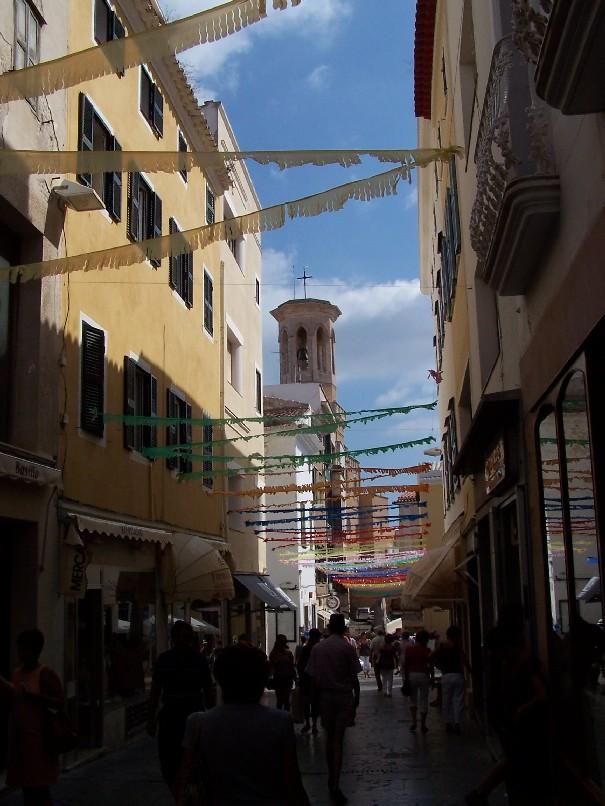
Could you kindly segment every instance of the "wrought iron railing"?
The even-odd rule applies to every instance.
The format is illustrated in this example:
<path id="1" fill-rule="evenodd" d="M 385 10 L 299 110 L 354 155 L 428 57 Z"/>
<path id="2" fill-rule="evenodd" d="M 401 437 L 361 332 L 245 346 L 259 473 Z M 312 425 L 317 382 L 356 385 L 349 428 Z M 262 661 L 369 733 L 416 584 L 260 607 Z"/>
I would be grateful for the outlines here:
<path id="1" fill-rule="evenodd" d="M 528 62 L 535 65 L 538 60 L 540 51 L 552 9 L 554 4 L 554 0 L 513 0 L 512 11 L 513 42 L 517 48 Z"/>
<path id="2" fill-rule="evenodd" d="M 470 220 L 470 236 L 472 246 L 477 255 L 479 274 L 485 269 L 497 222 L 507 187 L 516 179 L 523 177 L 554 174 L 554 160 L 550 142 L 548 121 L 544 113 L 545 106 L 531 94 L 528 65 L 508 36 L 501 40 L 494 49 L 484 100 L 474 156 L 477 178 L 477 190 Z"/>

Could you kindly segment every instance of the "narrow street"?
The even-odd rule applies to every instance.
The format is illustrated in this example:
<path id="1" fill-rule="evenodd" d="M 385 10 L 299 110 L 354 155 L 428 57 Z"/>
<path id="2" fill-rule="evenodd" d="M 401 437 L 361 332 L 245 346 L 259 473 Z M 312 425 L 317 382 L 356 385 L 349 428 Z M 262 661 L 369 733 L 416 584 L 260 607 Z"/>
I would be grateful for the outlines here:
<path id="1" fill-rule="evenodd" d="M 410 733 L 407 709 L 397 688 L 391 701 L 376 691 L 374 680 L 362 681 L 362 696 L 355 727 L 348 731 L 342 787 L 352 806 L 462 806 L 465 794 L 489 767 L 490 758 L 481 736 L 474 724 L 467 724 L 463 737 L 445 735 L 437 708 L 431 708 L 428 735 Z M 64 775 L 55 791 L 55 806 L 170 806 L 172 800 L 160 776 L 153 742 L 146 737 L 135 740 L 123 749 Z M 323 737 L 299 736 L 299 758 L 306 788 L 313 806 L 330 806 L 323 754 Z M 0 798 L 1 806 L 21 806 L 21 795 L 13 794 Z M 489 799 L 492 806 L 501 806 L 506 802 L 501 792 Z M 234 754 L 238 752 L 234 737 Z"/>

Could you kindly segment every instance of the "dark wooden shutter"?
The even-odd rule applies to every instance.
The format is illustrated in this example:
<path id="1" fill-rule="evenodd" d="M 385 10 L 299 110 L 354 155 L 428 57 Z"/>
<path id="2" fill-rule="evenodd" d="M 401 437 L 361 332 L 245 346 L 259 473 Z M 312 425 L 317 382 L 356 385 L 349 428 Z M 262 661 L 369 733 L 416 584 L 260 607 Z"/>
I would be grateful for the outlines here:
<path id="1" fill-rule="evenodd" d="M 121 40 L 125 38 L 125 29 L 123 25 L 120 21 L 115 12 L 112 12 L 111 24 L 112 28 L 109 38 L 115 40 Z M 122 69 L 117 72 L 118 76 L 123 77 L 126 72 Z M 124 42 L 120 48 L 122 58 Z"/>
<path id="2" fill-rule="evenodd" d="M 105 346 L 105 335 L 103 331 L 93 327 L 86 322 L 82 322 L 81 365 L 81 392 L 80 425 L 82 429 L 101 438 L 104 432 L 103 410 L 104 406 Z"/>
<path id="3" fill-rule="evenodd" d="M 187 420 L 184 429 L 184 437 L 185 435 L 184 443 L 191 446 L 192 440 L 192 426 L 191 422 L 192 414 L 192 408 L 190 404 L 185 403 L 184 408 L 184 413 Z M 190 457 L 191 453 L 191 448 L 188 448 L 188 455 L 181 460 L 181 473 L 190 473 L 192 470 L 192 462 Z"/>
<path id="4" fill-rule="evenodd" d="M 152 113 L 152 123 L 159 136 L 163 136 L 163 99 L 160 89 L 154 84 L 152 84 L 153 90 L 153 98 L 151 111 Z"/>
<path id="5" fill-rule="evenodd" d="M 187 153 L 188 148 L 187 143 L 184 136 L 179 129 L 178 136 L 178 149 L 180 153 Z M 188 180 L 188 174 L 187 170 L 183 168 L 179 172 L 184 181 L 187 182 Z"/>
<path id="6" fill-rule="evenodd" d="M 136 377 L 137 363 L 131 358 L 126 356 L 124 360 L 124 415 L 136 415 Z M 124 447 L 134 449 L 135 447 L 135 426 L 131 425 L 125 424 L 123 433 L 124 439 Z"/>
<path id="7" fill-rule="evenodd" d="M 178 417 L 178 402 L 176 396 L 169 390 L 167 390 L 167 417 L 172 418 Z M 167 446 L 176 445 L 178 438 L 178 426 L 175 424 L 169 424 L 166 429 L 166 442 Z M 166 460 L 166 465 L 169 470 L 173 470 L 177 468 L 179 463 L 177 456 L 169 456 Z"/>
<path id="8" fill-rule="evenodd" d="M 215 224 L 215 198 L 213 192 L 207 184 L 206 191 L 206 224 Z"/>
<path id="9" fill-rule="evenodd" d="M 114 221 L 121 221 L 121 215 L 122 172 L 111 172 L 106 174 L 105 189 L 105 198 L 104 200 L 106 208 L 109 214 Z M 121 146 L 115 137 L 112 137 L 112 151 L 121 151 Z"/>
<path id="10" fill-rule="evenodd" d="M 139 172 L 133 172 L 129 174 L 128 193 L 127 226 L 127 231 L 130 238 L 135 241 L 141 240 L 143 236 L 139 231 L 139 199 L 140 183 L 141 181 Z"/>
<path id="11" fill-rule="evenodd" d="M 95 0 L 94 17 L 94 34 L 96 41 L 102 44 L 111 39 L 111 17 L 112 13 L 106 1 L 107 0 Z"/>
<path id="12" fill-rule="evenodd" d="M 151 375 L 149 377 L 150 389 L 149 393 L 150 397 L 150 408 L 149 412 L 151 417 L 157 417 L 157 379 Z M 145 444 L 150 447 L 157 447 L 158 442 L 157 435 L 157 428 L 155 424 L 147 427 L 147 430 Z"/>
<path id="13" fill-rule="evenodd" d="M 450 177 L 451 203 L 451 213 L 452 233 L 453 249 L 454 255 L 460 254 L 461 248 L 461 236 L 460 221 L 459 204 L 457 184 L 456 157 L 452 156 L 449 163 Z"/>
<path id="14" fill-rule="evenodd" d="M 149 231 L 147 237 L 152 238 L 157 238 L 162 236 L 162 202 L 158 194 L 152 193 L 149 206 L 150 218 Z M 161 259 L 154 259 L 156 258 L 150 260 L 151 264 L 156 268 L 161 265 Z"/>
<path id="15" fill-rule="evenodd" d="M 151 125 L 152 118 L 153 98 L 153 85 L 149 75 L 144 67 L 141 66 L 140 99 L 140 111 Z"/>
<path id="16" fill-rule="evenodd" d="M 213 429 L 212 425 L 203 426 L 203 442 L 209 444 L 205 444 L 203 450 L 203 454 L 209 457 L 213 455 L 213 448 L 212 444 L 213 434 Z M 211 472 L 213 469 L 213 463 L 211 459 L 203 462 L 203 468 L 204 472 Z M 213 488 L 213 477 L 210 476 L 203 479 L 203 485 L 209 488 Z M 209 419 L 209 415 L 204 412 L 203 417 Z"/>
<path id="17" fill-rule="evenodd" d="M 174 254 L 170 253 L 169 270 L 169 283 L 172 288 L 178 291 L 179 287 L 180 262 L 178 254 Z M 178 228 L 174 219 L 175 218 L 169 217 L 169 233 L 172 235 L 178 232 Z"/>
<path id="18" fill-rule="evenodd" d="M 94 109 L 90 101 L 84 93 L 80 93 L 79 98 L 79 150 L 84 152 L 93 151 L 93 145 Z M 83 173 L 78 175 L 78 181 L 89 186 L 92 184 L 92 177 L 90 173 Z"/>
<path id="19" fill-rule="evenodd" d="M 185 301 L 189 309 L 193 307 L 194 284 L 193 273 L 193 252 L 188 252 L 183 255 L 184 264 L 185 264 L 184 272 L 186 279 L 186 290 Z"/>

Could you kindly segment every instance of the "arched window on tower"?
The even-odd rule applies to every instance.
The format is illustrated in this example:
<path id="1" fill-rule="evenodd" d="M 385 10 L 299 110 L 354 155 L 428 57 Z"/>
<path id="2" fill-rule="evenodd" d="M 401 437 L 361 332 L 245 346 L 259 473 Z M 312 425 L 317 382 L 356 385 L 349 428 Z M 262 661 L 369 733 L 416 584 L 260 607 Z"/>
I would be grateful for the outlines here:
<path id="1" fill-rule="evenodd" d="M 331 340 L 331 358 L 332 368 L 332 372 L 334 375 L 336 371 L 335 368 L 335 337 L 334 333 L 332 333 Z"/>
<path id="2" fill-rule="evenodd" d="M 286 378 L 289 376 L 289 353 L 288 334 L 286 329 L 282 329 L 280 337 L 280 364 L 283 377 Z"/>
<path id="3" fill-rule="evenodd" d="M 326 370 L 326 342 L 323 327 L 318 327 L 316 338 L 317 348 L 317 359 L 318 369 L 321 373 Z"/>
<path id="4" fill-rule="evenodd" d="M 302 327 L 300 327 L 297 332 L 297 337 L 296 341 L 297 347 L 296 351 L 297 369 L 303 370 L 307 369 L 309 359 L 307 341 L 307 331 Z"/>

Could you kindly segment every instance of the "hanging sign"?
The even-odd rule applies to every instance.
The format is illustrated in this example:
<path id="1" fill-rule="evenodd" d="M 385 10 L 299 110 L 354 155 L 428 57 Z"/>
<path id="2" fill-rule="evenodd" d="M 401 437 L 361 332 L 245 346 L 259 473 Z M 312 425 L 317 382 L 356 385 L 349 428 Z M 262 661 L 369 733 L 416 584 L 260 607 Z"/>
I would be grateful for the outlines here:
<path id="1" fill-rule="evenodd" d="M 501 437 L 487 457 L 485 461 L 485 465 L 484 469 L 486 488 L 486 493 L 490 494 L 504 481 L 506 474 L 504 439 Z"/>

